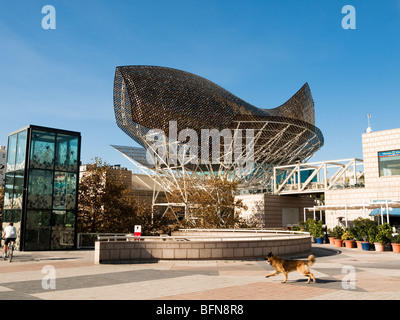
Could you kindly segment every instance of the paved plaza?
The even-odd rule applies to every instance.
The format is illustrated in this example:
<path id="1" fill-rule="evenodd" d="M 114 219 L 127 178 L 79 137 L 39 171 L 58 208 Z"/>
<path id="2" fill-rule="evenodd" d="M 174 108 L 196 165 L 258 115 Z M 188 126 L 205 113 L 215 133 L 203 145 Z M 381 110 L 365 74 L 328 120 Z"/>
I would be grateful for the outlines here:
<path id="1" fill-rule="evenodd" d="M 297 272 L 291 273 L 286 284 L 282 284 L 283 275 L 265 278 L 266 274 L 272 272 L 272 268 L 262 260 L 176 261 L 161 261 L 153 263 L 115 264 L 94 265 L 93 260 L 94 251 L 15 252 L 14 262 L 0 261 L 0 299 L 23 300 L 39 299 L 44 300 L 181 300 L 336 300 L 347 299 L 364 300 L 368 299 L 381 300 L 400 299 L 400 254 L 389 252 L 362 251 L 355 249 L 339 248 L 326 244 L 320 245 L 314 244 L 312 251 L 317 260 L 311 269 L 317 279 L 316 283 L 306 284 L 306 278 Z M 307 258 L 306 254 L 299 258 Z"/>

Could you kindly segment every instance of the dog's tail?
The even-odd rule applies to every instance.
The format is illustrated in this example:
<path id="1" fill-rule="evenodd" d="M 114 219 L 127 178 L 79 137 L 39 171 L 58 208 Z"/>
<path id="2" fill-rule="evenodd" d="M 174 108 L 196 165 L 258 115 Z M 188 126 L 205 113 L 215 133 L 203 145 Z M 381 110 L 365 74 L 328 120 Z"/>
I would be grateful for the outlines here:
<path id="1" fill-rule="evenodd" d="M 313 256 L 315 255 L 309 255 L 308 260 L 307 258 L 308 262 L 307 265 L 309 266 L 313 265 L 316 261 L 315 257 Z"/>

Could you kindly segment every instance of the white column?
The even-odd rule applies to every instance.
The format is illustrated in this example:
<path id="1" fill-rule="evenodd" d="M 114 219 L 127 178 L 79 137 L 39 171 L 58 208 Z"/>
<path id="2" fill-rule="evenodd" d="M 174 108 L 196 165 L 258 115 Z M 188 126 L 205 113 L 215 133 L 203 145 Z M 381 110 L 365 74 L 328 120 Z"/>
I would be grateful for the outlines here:
<path id="1" fill-rule="evenodd" d="M 388 203 L 388 199 L 386 199 L 386 209 L 387 219 L 387 223 L 391 223 L 389 221 L 389 212 Z"/>

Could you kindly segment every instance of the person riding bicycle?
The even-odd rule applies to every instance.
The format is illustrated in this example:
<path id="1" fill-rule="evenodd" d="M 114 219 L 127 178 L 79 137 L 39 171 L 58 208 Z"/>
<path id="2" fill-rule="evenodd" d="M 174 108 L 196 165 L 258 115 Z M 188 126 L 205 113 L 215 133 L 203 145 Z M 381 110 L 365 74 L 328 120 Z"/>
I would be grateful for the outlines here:
<path id="1" fill-rule="evenodd" d="M 11 242 L 15 242 L 17 237 L 17 235 L 16 228 L 14 227 L 12 222 L 4 229 L 3 238 L 5 241 L 4 246 L 4 250 L 3 257 L 5 257 L 7 253 L 8 244 Z"/>

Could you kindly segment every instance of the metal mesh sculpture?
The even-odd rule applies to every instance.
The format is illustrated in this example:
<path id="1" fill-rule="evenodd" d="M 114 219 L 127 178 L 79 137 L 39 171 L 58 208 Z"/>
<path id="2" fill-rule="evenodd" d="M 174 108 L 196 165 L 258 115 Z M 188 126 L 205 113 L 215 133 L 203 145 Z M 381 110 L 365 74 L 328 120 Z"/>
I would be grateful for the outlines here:
<path id="1" fill-rule="evenodd" d="M 172 68 L 149 66 L 121 66 L 116 68 L 114 83 L 114 107 L 117 125 L 142 147 L 112 146 L 139 166 L 152 171 L 152 176 L 166 191 L 180 187 L 178 180 L 183 178 L 198 183 L 209 175 L 225 175 L 239 179 L 241 188 L 265 189 L 271 186 L 272 166 L 307 161 L 323 144 L 323 134 L 314 124 L 314 105 L 311 93 L 307 83 L 291 98 L 281 106 L 271 109 L 260 109 L 240 99 L 221 87 L 208 80 L 193 74 Z M 220 157 L 211 161 L 190 161 L 193 157 L 199 160 L 206 154 L 211 157 L 215 155 L 209 143 L 189 153 L 181 149 L 188 142 L 177 138 L 176 132 L 188 132 L 188 128 L 199 137 L 206 130 L 216 129 L 223 141 L 218 147 L 220 151 Z M 160 142 L 166 146 L 167 154 L 151 164 L 145 154 L 155 146 L 149 137 L 155 128 L 164 132 L 167 139 Z M 254 164 L 250 172 L 238 169 L 243 168 L 243 163 L 250 148 L 253 152 L 252 157 Z M 222 139 L 227 128 L 233 134 L 226 140 Z M 246 141 L 245 133 L 251 132 L 253 136 L 252 142 Z M 171 129 L 171 120 L 175 126 L 175 133 Z M 183 158 L 176 162 L 176 154 Z M 206 137 L 202 142 L 209 142 Z M 233 160 L 233 155 L 240 155 Z M 175 153 L 175 158 L 170 156 Z"/>

